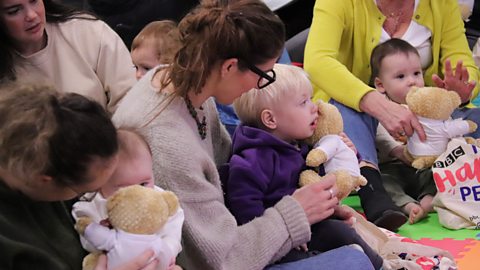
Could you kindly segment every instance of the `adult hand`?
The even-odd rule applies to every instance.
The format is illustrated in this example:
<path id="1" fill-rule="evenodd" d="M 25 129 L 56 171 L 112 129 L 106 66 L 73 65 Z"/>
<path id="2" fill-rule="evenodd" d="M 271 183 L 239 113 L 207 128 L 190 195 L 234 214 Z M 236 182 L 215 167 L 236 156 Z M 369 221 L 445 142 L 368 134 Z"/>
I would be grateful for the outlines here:
<path id="1" fill-rule="evenodd" d="M 304 210 L 308 220 L 309 224 L 314 224 L 323 220 L 331 216 L 334 212 L 335 206 L 339 203 L 336 195 L 338 191 L 335 184 L 335 175 L 327 175 L 320 181 L 316 183 L 308 185 L 296 190 L 292 195 L 293 198 L 297 200 Z"/>
<path id="2" fill-rule="evenodd" d="M 463 63 L 460 59 L 456 64 L 455 72 L 452 68 L 451 62 L 448 58 L 445 62 L 445 75 L 443 80 L 436 74 L 432 75 L 432 79 L 436 86 L 442 88 L 449 90 L 454 91 L 459 94 L 461 99 L 462 103 L 468 102 L 470 100 L 472 92 L 476 85 L 476 81 L 469 81 L 469 74 L 467 68 L 463 67 Z"/>
<path id="3" fill-rule="evenodd" d="M 425 141 L 426 136 L 422 126 L 415 115 L 406 107 L 386 99 L 383 95 L 376 91 L 371 91 L 362 98 L 360 105 L 360 109 L 364 112 L 376 118 L 394 138 L 399 138 L 403 136 L 411 136 L 415 130 L 416 131 L 421 141 Z"/>
<path id="4" fill-rule="evenodd" d="M 114 269 L 117 270 L 155 270 L 160 262 L 156 259 L 151 260 L 154 255 L 153 250 L 147 250 L 129 262 Z M 95 270 L 107 270 L 107 257 L 103 254 L 99 258 Z"/>
<path id="5" fill-rule="evenodd" d="M 343 132 L 342 131 L 339 135 L 344 143 L 345 143 L 356 155 L 358 151 L 357 150 L 354 144 L 347 135 Z"/>

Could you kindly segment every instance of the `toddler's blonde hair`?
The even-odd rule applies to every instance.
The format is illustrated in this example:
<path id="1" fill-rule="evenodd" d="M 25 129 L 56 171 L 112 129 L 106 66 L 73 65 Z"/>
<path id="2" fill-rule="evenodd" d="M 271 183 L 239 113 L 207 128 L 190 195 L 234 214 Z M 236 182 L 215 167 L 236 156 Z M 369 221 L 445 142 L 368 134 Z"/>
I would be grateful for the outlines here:
<path id="1" fill-rule="evenodd" d="M 275 64 L 274 71 L 276 74 L 276 81 L 264 88 L 260 89 L 253 89 L 245 93 L 234 101 L 233 105 L 236 113 L 242 124 L 258 128 L 264 128 L 261 119 L 261 113 L 266 109 L 271 109 L 275 107 L 281 99 L 290 97 L 296 90 L 308 88 L 308 89 L 312 89 L 310 81 L 306 72 L 302 69 L 293 65 Z"/>
<path id="2" fill-rule="evenodd" d="M 155 21 L 148 24 L 142 29 L 134 39 L 131 47 L 131 51 L 143 46 L 147 43 L 151 44 L 155 47 L 159 64 L 168 64 L 172 63 L 174 57 L 177 52 L 181 46 L 180 35 L 177 25 L 174 21 L 168 20 L 163 20 L 161 21 Z"/>

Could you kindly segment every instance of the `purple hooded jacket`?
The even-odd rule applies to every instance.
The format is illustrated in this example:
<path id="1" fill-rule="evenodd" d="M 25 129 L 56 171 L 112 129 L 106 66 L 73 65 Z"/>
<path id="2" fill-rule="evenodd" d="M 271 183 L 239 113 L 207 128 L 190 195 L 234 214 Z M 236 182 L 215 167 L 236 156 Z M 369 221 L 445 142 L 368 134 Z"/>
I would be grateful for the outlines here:
<path id="1" fill-rule="evenodd" d="M 224 168 L 223 177 L 226 204 L 236 219 L 239 225 L 246 223 L 257 217 L 261 216 L 266 209 L 275 205 L 284 195 L 290 195 L 297 189 L 300 172 L 305 169 L 305 158 L 308 152 L 308 146 L 301 144 L 299 149 L 295 146 L 281 140 L 261 129 L 240 125 L 234 133 L 232 142 L 233 154 L 228 165 Z"/>

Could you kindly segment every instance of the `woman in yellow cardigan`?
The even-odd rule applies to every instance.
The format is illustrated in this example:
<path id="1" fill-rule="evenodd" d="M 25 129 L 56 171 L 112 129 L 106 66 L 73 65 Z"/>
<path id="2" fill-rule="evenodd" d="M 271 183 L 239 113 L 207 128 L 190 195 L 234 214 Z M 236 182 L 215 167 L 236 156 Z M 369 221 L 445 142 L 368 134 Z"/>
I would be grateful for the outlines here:
<path id="1" fill-rule="evenodd" d="M 370 56 L 373 49 L 377 44 L 394 37 L 404 39 L 416 47 L 420 54 L 425 77 L 426 85 L 437 85 L 457 92 L 466 104 L 479 93 L 475 82 L 479 76 L 471 55 L 464 32 L 463 24 L 456 0 L 317 0 L 314 9 L 314 16 L 306 46 L 304 65 L 311 78 L 315 90 L 315 98 L 329 100 L 339 108 L 345 121 L 345 131 L 357 147 L 362 157 L 361 172 L 369 180 L 369 185 L 359 191 L 362 204 L 368 219 L 380 226 L 395 230 L 405 221 L 383 189 L 374 142 L 378 121 L 394 136 L 412 135 L 415 129 L 424 140 L 425 134 L 416 117 L 408 110 L 386 99 L 372 87 L 368 85 L 371 73 L 370 66 Z M 459 108 L 452 116 L 466 118 L 479 122 L 480 114 L 478 109 Z M 450 63 L 456 63 L 454 70 Z"/>

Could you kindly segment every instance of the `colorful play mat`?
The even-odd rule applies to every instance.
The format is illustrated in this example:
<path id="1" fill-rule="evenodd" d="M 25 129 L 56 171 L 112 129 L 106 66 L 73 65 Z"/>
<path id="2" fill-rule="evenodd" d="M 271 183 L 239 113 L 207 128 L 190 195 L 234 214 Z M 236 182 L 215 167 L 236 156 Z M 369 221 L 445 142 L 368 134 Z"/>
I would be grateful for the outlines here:
<path id="1" fill-rule="evenodd" d="M 406 224 L 401 227 L 398 232 L 401 235 L 417 241 L 423 244 L 440 248 L 449 251 L 454 257 L 457 263 L 459 270 L 480 270 L 480 230 L 469 230 L 465 229 L 461 230 L 451 230 L 443 227 L 438 221 L 438 217 L 436 213 L 431 213 L 427 218 L 413 225 Z M 344 204 L 348 205 L 361 212 L 360 201 L 358 195 L 352 195 L 343 200 Z"/>

